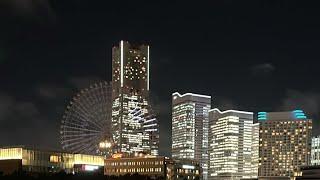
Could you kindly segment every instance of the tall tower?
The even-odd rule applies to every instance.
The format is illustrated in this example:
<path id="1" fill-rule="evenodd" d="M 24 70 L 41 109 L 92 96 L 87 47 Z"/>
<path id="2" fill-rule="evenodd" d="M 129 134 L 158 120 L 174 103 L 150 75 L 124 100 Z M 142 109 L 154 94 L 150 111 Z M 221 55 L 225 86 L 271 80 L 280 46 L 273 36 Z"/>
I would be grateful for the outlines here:
<path id="1" fill-rule="evenodd" d="M 149 96 L 150 63 L 149 54 L 149 45 L 144 45 L 134 46 L 125 41 L 120 41 L 118 46 L 113 47 L 112 52 L 112 98 L 113 102 L 112 107 L 112 126 L 113 140 L 115 144 L 115 148 L 117 152 L 126 153 L 128 156 L 138 152 L 142 152 L 153 155 L 158 155 L 159 137 L 159 129 L 157 120 L 150 105 Z"/>
<path id="2" fill-rule="evenodd" d="M 312 120 L 307 118 L 302 110 L 296 110 L 289 112 L 258 112 L 258 118 L 260 126 L 259 143 L 259 177 L 272 177 L 277 176 L 294 177 L 295 172 L 299 169 L 300 166 L 306 166 L 310 165 L 311 142 L 312 132 Z"/>
<path id="3" fill-rule="evenodd" d="M 249 112 L 233 110 L 229 110 L 221 112 L 219 109 L 213 109 L 209 111 L 209 172 L 208 179 L 213 180 L 218 180 L 222 179 L 227 180 L 236 180 L 253 178 L 257 178 L 257 172 L 252 169 L 253 163 L 253 159 L 251 155 L 258 154 L 252 151 L 252 142 L 253 138 L 252 134 L 253 118 L 253 113 Z"/>
<path id="4" fill-rule="evenodd" d="M 208 155 L 207 151 L 208 145 L 208 112 L 211 107 L 211 96 L 199 95 L 200 94 L 187 93 L 182 95 L 176 92 L 172 94 L 172 157 L 178 159 L 188 159 L 195 160 L 199 161 L 202 167 L 203 171 L 203 179 L 207 179 L 208 165 Z"/>

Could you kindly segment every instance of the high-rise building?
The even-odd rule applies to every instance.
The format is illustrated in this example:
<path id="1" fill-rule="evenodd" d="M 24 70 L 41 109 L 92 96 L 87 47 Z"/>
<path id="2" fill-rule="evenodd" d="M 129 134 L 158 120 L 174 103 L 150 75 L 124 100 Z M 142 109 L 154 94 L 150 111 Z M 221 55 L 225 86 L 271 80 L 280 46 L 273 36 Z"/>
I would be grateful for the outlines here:
<path id="1" fill-rule="evenodd" d="M 320 136 L 314 136 L 316 137 L 312 137 L 311 148 L 311 165 L 314 166 L 319 166 L 320 164 Z"/>
<path id="2" fill-rule="evenodd" d="M 208 165 L 207 167 L 208 159 L 207 149 L 208 147 L 208 112 L 211 107 L 211 96 L 188 93 L 182 95 L 176 92 L 172 94 L 172 157 L 175 159 L 186 159 L 195 160 L 199 161 L 203 170 L 203 179 L 207 179 Z"/>
<path id="3" fill-rule="evenodd" d="M 253 129 L 253 113 L 249 112 L 233 110 L 229 110 L 221 112 L 220 110 L 215 108 L 209 111 L 209 150 L 208 148 L 209 156 L 209 166 L 208 179 L 213 180 L 223 179 L 226 180 L 233 180 L 253 178 L 257 178 L 257 171 L 252 168 L 253 164 L 254 157 L 253 156 L 258 153 L 253 152 L 253 142 L 254 137 L 252 133 Z"/>
<path id="4" fill-rule="evenodd" d="M 150 67 L 149 46 L 147 45 L 134 46 L 125 41 L 121 41 L 118 46 L 113 47 L 112 52 L 112 98 L 113 102 L 112 107 L 112 127 L 113 139 L 115 147 L 115 151 L 124 153 L 130 156 L 135 153 L 142 152 L 153 155 L 158 155 L 159 137 L 159 130 L 157 121 L 150 105 L 149 94 Z"/>
<path id="5" fill-rule="evenodd" d="M 259 159 L 259 123 L 254 123 L 252 126 L 252 172 L 256 178 L 258 175 Z"/>
<path id="6" fill-rule="evenodd" d="M 308 166 L 310 163 L 311 139 L 312 131 L 312 120 L 307 118 L 302 110 L 296 110 L 289 112 L 258 112 L 258 118 L 260 126 L 259 141 L 259 177 L 273 177 L 277 176 L 294 177 L 300 166 Z"/>

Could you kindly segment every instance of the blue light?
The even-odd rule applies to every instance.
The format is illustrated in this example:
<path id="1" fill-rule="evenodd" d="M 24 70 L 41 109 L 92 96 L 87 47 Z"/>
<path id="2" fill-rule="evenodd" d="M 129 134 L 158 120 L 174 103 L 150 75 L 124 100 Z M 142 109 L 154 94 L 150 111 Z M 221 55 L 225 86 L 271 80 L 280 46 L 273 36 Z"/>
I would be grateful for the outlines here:
<path id="1" fill-rule="evenodd" d="M 293 111 L 294 118 L 299 119 L 306 119 L 307 118 L 305 114 L 302 110 L 298 109 Z"/>
<path id="2" fill-rule="evenodd" d="M 302 113 L 298 112 L 300 113 L 295 113 L 295 116 L 301 116 L 299 115 L 304 116 L 306 115 L 303 113 Z"/>
<path id="3" fill-rule="evenodd" d="M 295 110 L 292 112 L 297 113 L 303 113 L 303 111 L 301 110 Z"/>
<path id="4" fill-rule="evenodd" d="M 258 112 L 258 120 L 267 120 L 267 112 Z"/>
<path id="5" fill-rule="evenodd" d="M 267 117 L 259 117 L 258 120 L 267 120 Z"/>
<path id="6" fill-rule="evenodd" d="M 298 119 L 306 119 L 308 117 L 300 115 L 295 117 Z"/>

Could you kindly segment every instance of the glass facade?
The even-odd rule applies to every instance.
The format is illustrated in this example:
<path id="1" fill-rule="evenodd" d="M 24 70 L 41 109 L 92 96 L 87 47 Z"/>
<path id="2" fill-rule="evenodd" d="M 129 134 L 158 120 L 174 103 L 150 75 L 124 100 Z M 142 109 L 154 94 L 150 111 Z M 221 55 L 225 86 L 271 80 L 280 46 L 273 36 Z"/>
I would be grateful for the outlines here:
<path id="1" fill-rule="evenodd" d="M 302 110 L 297 110 L 290 112 L 264 112 L 265 118 L 259 119 L 260 129 L 259 136 L 259 176 L 265 177 L 272 176 L 277 176 L 294 177 L 296 172 L 298 171 L 300 166 L 308 166 L 310 163 L 312 124 L 312 120 L 306 118 L 305 114 L 300 112 Z"/>
<path id="2" fill-rule="evenodd" d="M 259 123 L 254 123 L 252 127 L 252 173 L 256 176 L 258 175 L 259 159 Z"/>
<path id="3" fill-rule="evenodd" d="M 145 152 L 152 155 L 158 155 L 159 141 L 159 126 L 155 115 L 151 107 L 149 100 L 149 46 L 142 45 L 140 46 L 133 46 L 122 40 L 118 46 L 113 48 L 112 61 L 112 90 L 113 88 L 112 97 L 113 101 L 112 108 L 112 124 L 113 140 L 115 144 L 115 152 L 121 152 L 130 155 L 139 152 Z"/>
<path id="4" fill-rule="evenodd" d="M 213 109 L 209 111 L 209 172 L 208 179 L 228 179 L 232 180 L 249 178 L 257 178 L 257 172 L 254 167 L 254 159 L 253 155 L 257 155 L 257 152 L 254 152 L 253 143 L 254 136 L 253 135 L 253 113 L 249 112 L 230 110 L 222 112 L 217 109 Z"/>
<path id="5" fill-rule="evenodd" d="M 199 161 L 203 170 L 203 179 L 207 179 L 208 161 L 208 155 L 207 151 L 208 147 L 208 112 L 211 107 L 211 97 L 209 96 L 187 93 L 182 95 L 178 93 L 173 93 L 172 96 L 172 157 L 178 159 L 191 159 Z"/>

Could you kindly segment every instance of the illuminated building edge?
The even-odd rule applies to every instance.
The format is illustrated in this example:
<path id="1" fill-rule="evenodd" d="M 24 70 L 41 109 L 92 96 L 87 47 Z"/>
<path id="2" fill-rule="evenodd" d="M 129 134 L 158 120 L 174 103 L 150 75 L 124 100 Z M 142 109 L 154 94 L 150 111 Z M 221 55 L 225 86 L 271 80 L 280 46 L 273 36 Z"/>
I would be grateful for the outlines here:
<path id="1" fill-rule="evenodd" d="M 211 107 L 211 96 L 189 93 L 181 94 L 176 92 L 172 94 L 172 157 L 172 158 L 181 159 L 188 159 L 195 160 L 199 161 L 203 170 L 202 179 L 206 180 L 208 172 L 208 156 L 207 152 L 208 146 L 208 112 Z"/>
<path id="2" fill-rule="evenodd" d="M 8 147 L 0 148 L 0 170 L 5 174 L 10 174 L 16 171 L 26 171 L 32 173 L 53 173 L 58 172 L 62 170 L 68 173 L 75 173 L 85 171 L 94 171 L 99 169 L 104 166 L 104 157 L 100 156 L 81 154 L 76 154 L 63 152 L 38 150 L 30 148 L 26 148 L 21 146 L 22 147 Z M 13 167 L 11 169 L 7 167 Z"/>
<path id="3" fill-rule="evenodd" d="M 257 125 L 253 124 L 253 113 L 244 111 L 233 110 L 221 111 L 216 108 L 209 111 L 209 150 L 208 148 L 209 157 L 208 180 L 229 179 L 244 179 L 257 178 L 258 172 L 257 173 L 258 163 L 258 147 L 257 142 L 258 140 Z"/>

